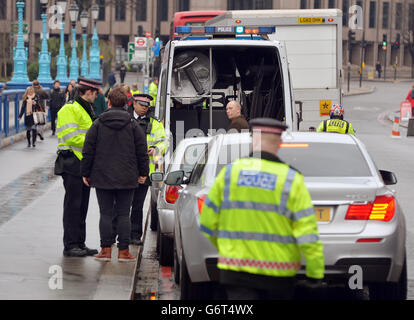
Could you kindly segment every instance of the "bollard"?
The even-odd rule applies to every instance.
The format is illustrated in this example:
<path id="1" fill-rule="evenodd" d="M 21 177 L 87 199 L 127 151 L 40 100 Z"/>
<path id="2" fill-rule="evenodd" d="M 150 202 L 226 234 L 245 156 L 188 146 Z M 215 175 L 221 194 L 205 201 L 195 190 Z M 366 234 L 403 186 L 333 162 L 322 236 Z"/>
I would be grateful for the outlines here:
<path id="1" fill-rule="evenodd" d="M 410 136 L 414 136 L 414 118 L 410 118 L 408 124 L 407 137 Z"/>
<path id="2" fill-rule="evenodd" d="M 392 138 L 401 138 L 399 127 L 400 118 L 399 116 L 395 116 L 394 119 L 393 127 L 392 132 Z"/>

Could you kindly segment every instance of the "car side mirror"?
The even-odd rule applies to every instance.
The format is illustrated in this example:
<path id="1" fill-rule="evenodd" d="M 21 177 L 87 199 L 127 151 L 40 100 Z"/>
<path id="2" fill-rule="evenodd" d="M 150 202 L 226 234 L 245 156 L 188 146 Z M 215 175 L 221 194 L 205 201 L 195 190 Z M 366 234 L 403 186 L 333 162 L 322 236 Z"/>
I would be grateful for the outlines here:
<path id="1" fill-rule="evenodd" d="M 153 182 L 162 182 L 164 179 L 164 174 L 161 172 L 153 172 L 155 173 L 151 173 L 150 177 L 150 181 Z"/>
<path id="2" fill-rule="evenodd" d="M 394 173 L 392 172 L 383 170 L 379 170 L 380 173 L 385 184 L 386 185 L 393 185 L 397 183 L 397 179 Z"/>
<path id="3" fill-rule="evenodd" d="M 169 173 L 165 181 L 165 184 L 170 185 L 178 185 L 185 184 L 185 172 L 182 170 L 177 170 L 179 171 L 174 171 Z"/>

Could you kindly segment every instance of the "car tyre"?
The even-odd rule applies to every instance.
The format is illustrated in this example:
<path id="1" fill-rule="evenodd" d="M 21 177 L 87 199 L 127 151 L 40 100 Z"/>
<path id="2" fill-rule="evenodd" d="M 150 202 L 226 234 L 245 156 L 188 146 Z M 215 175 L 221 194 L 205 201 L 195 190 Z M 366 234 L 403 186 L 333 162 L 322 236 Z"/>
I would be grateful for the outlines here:
<path id="1" fill-rule="evenodd" d="M 165 266 L 172 266 L 173 264 L 173 239 L 163 234 L 159 231 L 156 231 L 160 234 L 159 255 L 159 261 L 160 265 Z M 160 229 L 158 224 L 158 230 Z"/>
<path id="2" fill-rule="evenodd" d="M 374 283 L 369 286 L 369 294 L 370 300 L 407 300 L 407 263 L 405 258 L 399 281 L 395 283 L 390 282 L 378 283 Z"/>
<path id="3" fill-rule="evenodd" d="M 157 204 L 155 200 L 155 203 L 151 197 L 151 222 L 150 227 L 152 231 L 157 231 L 158 221 L 158 217 Z"/>
<path id="4" fill-rule="evenodd" d="M 201 284 L 195 283 L 192 282 L 188 272 L 184 255 L 183 253 L 180 270 L 180 299 L 183 300 L 196 300 L 200 299 L 201 291 Z"/>

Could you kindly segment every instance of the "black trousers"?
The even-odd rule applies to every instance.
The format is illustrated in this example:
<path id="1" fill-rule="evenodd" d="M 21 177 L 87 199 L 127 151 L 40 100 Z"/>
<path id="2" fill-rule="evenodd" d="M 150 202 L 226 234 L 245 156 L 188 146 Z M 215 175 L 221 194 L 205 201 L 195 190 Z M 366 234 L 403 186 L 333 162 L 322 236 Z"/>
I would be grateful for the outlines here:
<path id="1" fill-rule="evenodd" d="M 138 188 L 135 189 L 132 205 L 130 220 L 131 222 L 131 239 L 141 239 L 143 232 L 142 221 L 143 223 L 143 207 L 146 196 L 149 186 L 150 185 L 140 184 Z"/>
<path id="2" fill-rule="evenodd" d="M 239 286 L 228 285 L 224 285 L 227 295 L 227 300 L 292 300 L 294 296 L 294 288 L 293 284 L 290 286 L 283 289 L 285 290 L 279 290 L 276 288 L 273 290 L 260 289 L 254 288 L 250 288 Z"/>
<path id="3" fill-rule="evenodd" d="M 51 122 L 51 128 L 53 133 L 55 133 L 56 129 L 56 124 L 57 112 L 56 108 L 50 108 Z"/>
<path id="4" fill-rule="evenodd" d="M 100 221 L 99 226 L 101 241 L 101 247 L 106 248 L 111 247 L 114 242 L 114 230 L 116 230 L 116 235 L 118 235 L 118 249 L 123 250 L 128 249 L 130 241 L 130 222 L 129 213 L 135 189 L 114 190 L 96 189 L 97 197 L 100 209 Z M 114 226 L 113 223 L 117 223 Z"/>
<path id="5" fill-rule="evenodd" d="M 90 188 L 84 184 L 81 177 L 75 176 L 64 172 L 62 175 L 65 192 L 64 203 L 63 222 L 64 234 L 63 239 L 65 250 L 79 247 L 81 248 L 85 247 L 86 231 L 86 218 L 88 209 L 90 192 Z"/>

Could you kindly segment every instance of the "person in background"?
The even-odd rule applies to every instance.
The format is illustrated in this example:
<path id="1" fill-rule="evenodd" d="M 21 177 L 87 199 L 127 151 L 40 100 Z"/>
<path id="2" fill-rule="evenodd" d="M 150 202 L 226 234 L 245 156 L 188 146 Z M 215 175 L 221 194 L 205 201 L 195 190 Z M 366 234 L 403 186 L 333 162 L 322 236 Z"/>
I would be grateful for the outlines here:
<path id="1" fill-rule="evenodd" d="M 127 262 L 137 260 L 129 253 L 130 235 L 130 222 L 129 213 L 135 189 L 141 184 L 145 183 L 149 170 L 149 161 L 145 134 L 136 122 L 132 120 L 129 114 L 124 108 L 128 98 L 121 89 L 117 88 L 112 90 L 108 98 L 108 110 L 100 115 L 90 128 L 86 136 L 81 165 L 81 172 L 85 185 L 89 187 L 95 187 L 100 210 L 100 221 L 99 226 L 102 250 L 94 258 L 101 261 L 111 261 L 111 247 L 117 234 L 118 237 L 118 260 Z M 112 233 L 115 227 L 116 234 Z M 115 221 L 116 226 L 112 225 Z"/>
<path id="2" fill-rule="evenodd" d="M 141 94 L 142 92 L 138 89 L 138 85 L 137 83 L 133 83 L 131 91 L 132 96 L 136 94 Z"/>
<path id="3" fill-rule="evenodd" d="M 113 68 L 110 73 L 108 75 L 108 83 L 110 88 L 114 88 L 114 87 L 116 83 L 116 78 Z"/>
<path id="4" fill-rule="evenodd" d="M 218 250 L 219 281 L 226 289 L 228 300 L 289 300 L 294 298 L 295 277 L 301 266 L 302 254 L 306 263 L 306 279 L 304 286 L 310 289 L 320 287 L 324 276 L 325 267 L 323 246 L 320 240 L 317 221 L 311 197 L 301 173 L 279 159 L 278 154 L 282 140 L 281 135 L 288 127 L 280 121 L 268 118 L 254 118 L 250 123 L 252 130 L 252 152 L 249 158 L 241 158 L 227 165 L 220 171 L 211 187 L 202 207 L 200 218 L 200 230 Z"/>
<path id="5" fill-rule="evenodd" d="M 27 147 L 31 147 L 31 146 L 35 147 L 37 132 L 36 126 L 34 122 L 33 112 L 40 111 L 40 106 L 39 97 L 36 95 L 33 87 L 28 87 L 22 99 L 23 102 L 21 108 L 18 119 L 19 120 L 25 115 L 24 121 L 26 128 L 26 135 L 28 144 Z"/>
<path id="6" fill-rule="evenodd" d="M 133 99 L 129 85 L 123 84 L 121 88 L 123 91 L 127 96 L 127 103 L 128 109 L 131 113 L 131 110 L 133 110 Z"/>
<path id="7" fill-rule="evenodd" d="M 241 106 L 239 102 L 234 100 L 228 103 L 226 107 L 226 113 L 228 117 L 231 122 L 228 127 L 227 130 L 228 131 L 232 130 L 233 131 L 241 132 L 243 130 L 249 130 L 249 126 L 245 118 L 241 113 Z"/>
<path id="8" fill-rule="evenodd" d="M 382 78 L 381 77 L 382 68 L 381 65 L 379 61 L 377 61 L 376 65 L 376 69 L 378 76 L 378 78 Z"/>
<path id="9" fill-rule="evenodd" d="M 71 83 L 69 83 L 66 88 L 65 91 L 65 103 L 69 101 L 71 100 L 69 99 L 71 95 L 71 93 L 73 89 L 73 87 Z"/>
<path id="10" fill-rule="evenodd" d="M 330 110 L 330 119 L 322 121 L 317 128 L 317 132 L 329 132 L 334 133 L 351 134 L 355 135 L 355 132 L 353 128 L 351 123 L 343 119 L 344 117 L 344 110 L 342 106 L 336 103 Z"/>
<path id="11" fill-rule="evenodd" d="M 78 90 L 78 86 L 75 80 L 71 80 L 70 83 L 71 84 L 73 89 L 72 90 L 69 96 L 69 101 L 74 101 L 78 98 L 79 94 Z"/>
<path id="12" fill-rule="evenodd" d="M 51 91 L 50 96 L 50 107 L 51 121 L 51 125 L 52 135 L 55 135 L 56 127 L 56 122 L 57 114 L 61 107 L 66 103 L 65 94 L 61 89 L 60 86 L 60 81 L 55 79 L 54 83 L 54 87 Z"/>
<path id="13" fill-rule="evenodd" d="M 95 115 L 98 116 L 107 109 L 107 103 L 101 89 L 99 89 L 98 95 L 93 104 L 94 106 Z"/>
<path id="14" fill-rule="evenodd" d="M 34 80 L 32 84 L 33 87 L 35 91 L 35 93 L 39 98 L 39 104 L 40 108 L 39 112 L 46 112 L 47 106 L 47 102 L 49 99 L 49 95 L 43 88 L 40 84 L 38 80 Z M 38 124 L 37 127 L 37 134 L 41 140 L 44 140 L 43 134 L 44 126 L 46 124 Z"/>
<path id="15" fill-rule="evenodd" d="M 155 107 L 156 103 L 158 87 L 159 82 L 158 77 L 154 77 L 152 82 L 150 83 L 149 90 L 149 94 L 153 99 L 151 102 L 151 107 Z"/>
<path id="16" fill-rule="evenodd" d="M 124 83 L 124 80 L 126 75 L 126 71 L 127 71 L 126 67 L 124 63 L 122 63 L 120 69 L 120 82 L 123 83 Z"/>
<path id="17" fill-rule="evenodd" d="M 81 173 L 81 168 L 82 152 L 86 134 L 95 119 L 95 116 L 92 105 L 96 98 L 102 82 L 81 77 L 79 79 L 79 95 L 75 101 L 71 101 L 63 106 L 58 113 L 57 123 L 58 151 L 58 155 L 55 163 L 54 174 L 62 176 L 65 193 L 63 209 L 63 225 L 64 233 L 63 238 L 64 248 L 63 255 L 73 257 L 82 257 L 98 254 L 97 250 L 88 248 L 85 244 L 86 236 L 86 220 L 88 209 L 90 192 L 90 188 L 84 185 Z"/>
<path id="18" fill-rule="evenodd" d="M 414 85 L 413 85 L 411 90 L 408 93 L 406 99 L 408 101 L 411 103 L 412 113 L 413 116 L 414 114 Z"/>

